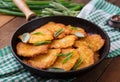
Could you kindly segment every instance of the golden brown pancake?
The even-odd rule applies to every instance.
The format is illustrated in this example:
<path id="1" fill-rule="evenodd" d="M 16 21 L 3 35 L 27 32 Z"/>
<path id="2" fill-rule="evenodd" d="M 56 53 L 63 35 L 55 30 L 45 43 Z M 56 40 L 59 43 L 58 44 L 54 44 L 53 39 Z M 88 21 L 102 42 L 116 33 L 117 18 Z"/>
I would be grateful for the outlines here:
<path id="1" fill-rule="evenodd" d="M 57 54 L 58 54 L 62 51 L 59 49 L 49 49 L 48 53 L 44 54 L 41 54 L 32 58 L 28 60 L 23 60 L 25 61 L 32 66 L 36 68 L 45 69 L 49 68 L 55 61 L 57 58 Z"/>
<path id="2" fill-rule="evenodd" d="M 69 26 L 65 26 L 70 29 L 71 29 L 70 35 L 71 34 L 80 33 L 84 35 L 85 37 L 87 34 L 83 28 L 78 27 L 74 27 L 70 25 L 67 25 Z"/>
<path id="3" fill-rule="evenodd" d="M 80 57 L 82 61 L 82 62 L 77 69 L 79 69 L 87 67 L 93 64 L 94 64 L 94 53 L 91 49 L 84 45 L 81 46 L 80 45 L 78 49 L 77 49 L 79 53 Z"/>
<path id="4" fill-rule="evenodd" d="M 53 48 L 64 48 L 71 47 L 74 43 L 77 38 L 75 35 L 69 35 L 61 39 L 55 40 L 54 39 L 50 47 Z"/>
<path id="5" fill-rule="evenodd" d="M 50 31 L 46 29 L 39 28 L 34 31 L 30 33 L 30 38 L 28 42 L 31 43 L 35 43 L 44 41 L 49 40 L 53 40 L 53 36 L 51 32 Z"/>
<path id="6" fill-rule="evenodd" d="M 99 51 L 97 50 L 101 49 L 104 44 L 105 40 L 104 42 L 104 38 L 103 40 L 102 37 L 100 35 L 96 34 L 90 34 L 92 35 L 88 35 L 86 38 L 86 41 L 91 49 L 94 51 Z"/>
<path id="7" fill-rule="evenodd" d="M 19 42 L 16 47 L 17 51 L 17 54 L 24 57 L 32 57 L 39 54 L 47 53 L 49 45 L 44 45 L 36 46 L 28 44 L 21 42 Z"/>
<path id="8" fill-rule="evenodd" d="M 66 56 L 59 56 L 56 61 L 52 67 L 64 69 L 65 71 L 69 71 L 74 65 L 79 57 L 78 51 L 75 49 L 62 49 L 62 54 L 69 53 L 70 51 L 73 55 L 69 58 L 69 60 L 64 63 L 63 63 L 65 60 Z"/>

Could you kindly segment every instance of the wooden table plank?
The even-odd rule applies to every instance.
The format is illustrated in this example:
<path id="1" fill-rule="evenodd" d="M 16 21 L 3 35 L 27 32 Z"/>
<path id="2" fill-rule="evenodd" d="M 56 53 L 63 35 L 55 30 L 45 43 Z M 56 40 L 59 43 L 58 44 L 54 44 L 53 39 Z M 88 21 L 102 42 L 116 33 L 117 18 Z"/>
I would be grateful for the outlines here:
<path id="1" fill-rule="evenodd" d="M 15 18 L 15 16 L 11 16 L 5 15 L 0 14 L 0 27 L 4 25 L 10 21 Z"/>
<path id="2" fill-rule="evenodd" d="M 120 82 L 120 55 L 119 57 L 115 57 L 109 66 L 104 73 L 100 78 L 98 81 L 99 82 Z"/>
<path id="3" fill-rule="evenodd" d="M 117 0 L 105 0 L 111 3 L 113 3 Z"/>
<path id="4" fill-rule="evenodd" d="M 91 0 L 74 0 L 75 3 L 81 3 L 86 4 Z"/>
<path id="5" fill-rule="evenodd" d="M 117 1 L 113 2 L 113 4 L 119 6 L 120 8 L 120 0 L 115 0 Z M 120 14 L 120 13 L 119 12 L 119 14 Z"/>
<path id="6" fill-rule="evenodd" d="M 112 58 L 108 59 L 103 60 L 103 62 L 102 62 L 96 67 L 85 75 L 81 76 L 80 76 L 72 82 L 96 82 L 106 69 L 108 67 L 112 60 Z M 102 81 L 101 80 L 101 82 L 102 82 Z"/>
<path id="7" fill-rule="evenodd" d="M 6 46 L 10 45 L 11 38 L 13 34 L 19 26 L 20 26 L 26 22 L 27 21 L 23 18 L 18 17 L 12 20 L 7 24 L 1 27 L 0 30 L 0 38 L 1 36 L 0 41 L 0 48 L 2 48 Z"/>

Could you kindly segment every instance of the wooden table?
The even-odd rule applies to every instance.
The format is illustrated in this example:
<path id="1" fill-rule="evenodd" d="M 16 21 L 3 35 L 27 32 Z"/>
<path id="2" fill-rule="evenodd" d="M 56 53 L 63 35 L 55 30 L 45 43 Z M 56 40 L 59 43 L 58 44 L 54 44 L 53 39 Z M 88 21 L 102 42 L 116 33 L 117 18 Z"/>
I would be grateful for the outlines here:
<path id="1" fill-rule="evenodd" d="M 93 68 L 95 69 L 82 76 L 80 76 L 72 82 L 120 82 L 120 55 L 119 57 L 111 58 L 108 59 L 107 57 L 102 63 L 100 63 L 97 67 Z M 21 25 L 26 23 L 26 22 L 25 18 L 12 16 L 2 15 L 0 15 L 0 48 L 2 48 L 6 46 L 10 45 L 11 37 L 13 34 Z M 120 0 L 106 0 L 118 6 L 120 6 Z M 81 3 L 81 2 L 86 4 L 89 0 L 75 0 L 76 3 Z"/>

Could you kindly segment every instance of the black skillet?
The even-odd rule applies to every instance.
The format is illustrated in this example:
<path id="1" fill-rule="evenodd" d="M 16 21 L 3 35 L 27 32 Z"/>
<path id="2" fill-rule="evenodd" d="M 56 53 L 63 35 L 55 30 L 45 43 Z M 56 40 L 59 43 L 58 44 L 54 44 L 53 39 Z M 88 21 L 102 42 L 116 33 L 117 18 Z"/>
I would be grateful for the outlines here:
<path id="1" fill-rule="evenodd" d="M 67 16 L 52 16 L 48 17 L 45 17 L 34 19 L 19 27 L 19 28 L 14 34 L 11 41 L 11 45 L 14 57 L 28 70 L 33 74 L 37 75 L 41 77 L 54 78 L 69 78 L 85 74 L 86 73 L 92 69 L 94 70 L 93 68 L 98 65 L 99 65 L 99 63 L 103 61 L 103 60 L 107 55 L 109 51 L 110 47 L 110 41 L 108 35 L 98 26 L 86 20 L 80 18 Z M 18 56 L 16 52 L 16 46 L 18 42 L 20 42 L 20 40 L 18 38 L 18 36 L 24 33 L 29 32 L 30 32 L 43 25 L 51 21 L 52 21 L 65 24 L 66 25 L 70 25 L 80 27 L 84 29 L 85 29 L 86 32 L 89 33 L 93 34 L 94 33 L 101 35 L 104 40 L 105 38 L 105 43 L 101 50 L 100 51 L 100 60 L 94 64 L 88 67 L 78 70 L 73 70 L 65 72 L 54 72 L 46 70 L 43 70 L 32 67 L 31 66 L 26 64 L 22 61 L 22 57 Z M 25 4 L 23 0 L 13 0 L 18 7 L 23 11 L 26 16 L 26 19 L 29 20 L 32 18 L 34 18 L 36 16 L 34 12 L 30 11 L 26 4 Z"/>

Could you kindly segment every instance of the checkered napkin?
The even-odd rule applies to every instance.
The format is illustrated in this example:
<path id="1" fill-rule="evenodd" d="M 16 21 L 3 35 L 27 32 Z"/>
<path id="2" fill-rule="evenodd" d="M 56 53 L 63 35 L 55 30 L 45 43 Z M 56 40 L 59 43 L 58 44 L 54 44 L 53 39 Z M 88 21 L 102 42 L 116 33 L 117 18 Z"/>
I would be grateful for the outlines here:
<path id="1" fill-rule="evenodd" d="M 107 25 L 106 21 L 113 15 L 114 15 L 120 12 L 120 8 L 109 3 L 103 0 L 93 0 L 91 1 L 83 8 L 81 12 L 77 17 L 83 18 L 88 20 L 94 23 L 95 23 L 100 26 L 103 30 L 107 32 L 110 38 L 111 43 L 111 47 L 110 52 L 108 56 L 109 57 L 114 57 L 120 55 L 120 31 L 117 29 L 115 29 Z M 11 51 L 11 48 L 8 46 L 0 50 L 0 82 L 70 82 L 74 79 L 62 80 L 64 79 L 45 79 L 48 77 L 44 78 L 40 78 L 39 76 L 34 76 L 29 73 L 30 72 L 23 68 L 23 67 L 14 57 Z"/>
<path id="2" fill-rule="evenodd" d="M 112 27 L 110 27 L 107 23 L 107 22 L 111 16 L 115 15 L 116 14 L 120 14 L 120 8 L 107 2 L 104 0 L 93 0 L 90 2 L 83 8 L 81 12 L 77 17 L 83 18 L 88 20 L 98 25 L 109 35 L 111 43 L 110 52 L 108 55 L 108 57 L 114 57 L 120 55 L 120 29 L 116 29 Z"/>

